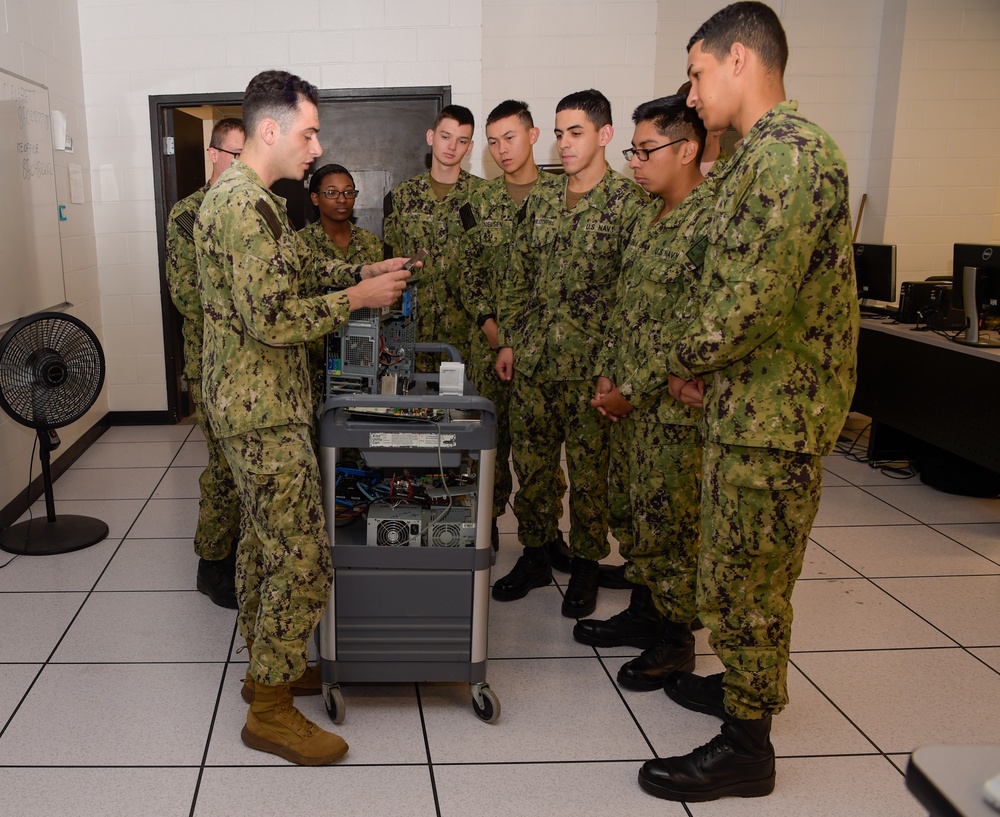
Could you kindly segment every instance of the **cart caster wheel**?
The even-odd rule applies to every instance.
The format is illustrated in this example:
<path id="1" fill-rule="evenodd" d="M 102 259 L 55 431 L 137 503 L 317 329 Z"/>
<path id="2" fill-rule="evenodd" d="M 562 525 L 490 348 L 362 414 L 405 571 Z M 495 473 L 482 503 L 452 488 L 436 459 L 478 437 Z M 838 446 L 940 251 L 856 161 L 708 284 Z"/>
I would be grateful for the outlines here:
<path id="1" fill-rule="evenodd" d="M 323 696 L 327 712 L 329 717 L 334 724 L 339 724 L 343 723 L 346 712 L 346 708 L 343 696 L 339 686 L 323 683 Z"/>
<path id="2" fill-rule="evenodd" d="M 479 718 L 485 722 L 490 723 L 496 722 L 500 715 L 501 709 L 499 700 L 497 696 L 489 686 L 484 684 L 478 687 L 474 685 L 472 689 L 472 693 L 473 699 L 472 703 L 474 712 Z"/>

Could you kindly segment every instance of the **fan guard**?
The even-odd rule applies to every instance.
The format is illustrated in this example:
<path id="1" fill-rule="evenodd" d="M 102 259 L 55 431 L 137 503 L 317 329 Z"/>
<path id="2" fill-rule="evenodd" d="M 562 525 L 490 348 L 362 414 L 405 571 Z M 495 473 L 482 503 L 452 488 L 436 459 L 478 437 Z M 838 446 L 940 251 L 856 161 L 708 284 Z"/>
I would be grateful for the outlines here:
<path id="1" fill-rule="evenodd" d="M 47 514 L 45 519 L 31 519 L 0 531 L 0 549 L 16 554 L 35 555 L 63 553 L 84 548 L 103 540 L 108 535 L 108 526 L 102 521 L 82 516 L 66 515 L 57 519 L 55 515 L 49 453 L 60 444 L 54 429 L 71 424 L 85 414 L 95 402 L 104 383 L 105 359 L 96 335 L 80 319 L 58 312 L 43 312 L 20 319 L 0 338 L 0 407 L 18 423 L 35 429 L 38 436 Z"/>

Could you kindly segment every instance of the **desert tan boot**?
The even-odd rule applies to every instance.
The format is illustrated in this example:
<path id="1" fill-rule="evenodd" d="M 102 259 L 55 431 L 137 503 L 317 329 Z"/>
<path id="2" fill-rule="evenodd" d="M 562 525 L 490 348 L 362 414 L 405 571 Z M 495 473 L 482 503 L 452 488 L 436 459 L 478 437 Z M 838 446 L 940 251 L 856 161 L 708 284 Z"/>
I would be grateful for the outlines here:
<path id="1" fill-rule="evenodd" d="M 241 732 L 242 741 L 249 747 L 274 754 L 300 765 L 316 766 L 330 764 L 342 757 L 348 750 L 348 744 L 337 735 L 322 729 L 304 716 L 294 705 L 289 685 L 272 686 L 256 683 L 254 687 L 254 700 L 249 709 L 246 723 Z"/>
<path id="2" fill-rule="evenodd" d="M 322 683 L 318 665 L 308 665 L 303 675 L 289 684 L 293 696 L 301 696 L 318 695 L 322 693 Z M 248 703 L 252 704 L 254 700 L 255 683 L 248 667 L 241 691 L 242 698 Z"/>

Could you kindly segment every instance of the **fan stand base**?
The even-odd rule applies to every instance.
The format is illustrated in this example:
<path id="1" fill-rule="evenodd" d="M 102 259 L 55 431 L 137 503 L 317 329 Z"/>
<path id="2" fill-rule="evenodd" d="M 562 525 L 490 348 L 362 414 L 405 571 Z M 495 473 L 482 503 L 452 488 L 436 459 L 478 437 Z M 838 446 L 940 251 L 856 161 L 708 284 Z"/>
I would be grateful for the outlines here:
<path id="1" fill-rule="evenodd" d="M 0 550 L 19 555 L 54 555 L 80 550 L 93 545 L 105 539 L 109 532 L 108 524 L 100 520 L 80 515 L 61 515 L 51 522 L 45 517 L 33 519 L 16 524 L 0 532 Z"/>

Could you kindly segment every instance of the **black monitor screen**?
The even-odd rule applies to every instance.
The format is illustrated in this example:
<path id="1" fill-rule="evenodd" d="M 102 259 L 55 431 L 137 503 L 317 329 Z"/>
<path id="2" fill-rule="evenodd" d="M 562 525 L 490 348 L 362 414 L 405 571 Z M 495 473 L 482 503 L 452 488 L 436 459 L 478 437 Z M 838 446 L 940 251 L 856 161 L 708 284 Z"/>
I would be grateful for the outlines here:
<path id="1" fill-rule="evenodd" d="M 865 299 L 892 302 L 896 297 L 896 245 L 854 243 L 855 266 L 859 300 Z"/>

